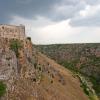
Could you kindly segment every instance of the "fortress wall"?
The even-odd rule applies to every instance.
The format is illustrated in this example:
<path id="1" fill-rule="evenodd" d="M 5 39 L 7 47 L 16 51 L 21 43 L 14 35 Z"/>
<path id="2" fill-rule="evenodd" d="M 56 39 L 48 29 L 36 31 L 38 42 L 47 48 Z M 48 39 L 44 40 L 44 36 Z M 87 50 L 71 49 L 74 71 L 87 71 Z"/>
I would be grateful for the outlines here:
<path id="1" fill-rule="evenodd" d="M 7 38 L 11 38 L 20 39 L 24 39 L 25 37 L 25 26 L 21 25 L 20 26 L 6 25 L 0 25 L 0 37 Z"/>

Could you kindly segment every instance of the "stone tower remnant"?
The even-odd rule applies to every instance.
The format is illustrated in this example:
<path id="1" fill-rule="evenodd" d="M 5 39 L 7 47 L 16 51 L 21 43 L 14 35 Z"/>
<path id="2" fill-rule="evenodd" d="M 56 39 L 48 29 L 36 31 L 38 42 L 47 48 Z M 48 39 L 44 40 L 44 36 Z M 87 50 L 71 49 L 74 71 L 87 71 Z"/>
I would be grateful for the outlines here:
<path id="1" fill-rule="evenodd" d="M 23 25 L 16 26 L 14 25 L 8 25 L 0 24 L 0 37 L 4 38 L 13 39 L 17 39 L 24 40 L 26 36 L 25 35 L 25 26 Z"/>

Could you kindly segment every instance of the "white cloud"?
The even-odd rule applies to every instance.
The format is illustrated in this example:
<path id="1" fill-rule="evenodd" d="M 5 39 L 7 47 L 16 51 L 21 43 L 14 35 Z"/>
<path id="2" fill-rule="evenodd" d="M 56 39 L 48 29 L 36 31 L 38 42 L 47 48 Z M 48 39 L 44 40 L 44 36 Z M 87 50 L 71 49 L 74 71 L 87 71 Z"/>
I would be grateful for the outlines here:
<path id="1" fill-rule="evenodd" d="M 87 5 L 85 9 L 80 11 L 79 14 L 80 12 L 80 16 L 84 17 L 88 17 L 96 15 L 100 10 L 100 5 Z"/>
<path id="2" fill-rule="evenodd" d="M 71 21 L 70 24 L 75 27 L 99 27 L 100 25 L 100 4 L 96 5 L 86 5 L 86 7 L 82 10 L 81 10 L 75 14 L 77 15 L 75 16 L 72 18 L 71 17 Z"/>
<path id="3" fill-rule="evenodd" d="M 18 25 L 20 23 L 25 25 L 26 27 L 26 32 L 28 36 L 31 36 L 33 43 L 38 44 L 46 44 L 63 43 L 75 43 L 92 42 L 100 42 L 100 28 L 98 27 L 74 27 L 70 26 L 70 18 L 69 20 L 65 20 L 58 22 L 54 22 L 46 18 L 42 17 L 38 17 L 34 20 L 33 18 L 33 20 L 22 18 L 23 17 L 14 16 L 12 22 L 11 20 L 10 24 L 16 24 Z"/>
<path id="4" fill-rule="evenodd" d="M 85 2 L 79 2 L 79 0 L 64 0 L 63 5 L 62 3 L 60 4 L 56 4 L 52 7 L 52 11 L 56 14 L 53 15 L 53 18 L 57 18 L 60 19 L 60 21 L 63 20 L 69 19 L 75 17 L 76 13 L 83 9 L 84 9 L 85 5 L 86 6 Z M 77 2 L 78 2 L 78 3 L 77 4 Z M 60 18 L 58 18 L 58 17 L 59 17 Z"/>

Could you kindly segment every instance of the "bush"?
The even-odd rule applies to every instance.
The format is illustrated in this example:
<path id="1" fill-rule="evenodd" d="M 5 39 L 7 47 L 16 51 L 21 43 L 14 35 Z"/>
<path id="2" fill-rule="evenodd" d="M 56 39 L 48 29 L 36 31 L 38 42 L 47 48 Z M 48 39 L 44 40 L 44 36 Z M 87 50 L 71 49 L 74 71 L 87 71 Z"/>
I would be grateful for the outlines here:
<path id="1" fill-rule="evenodd" d="M 90 79 L 93 84 L 93 88 L 94 88 L 97 94 L 100 94 L 100 80 L 95 78 L 92 76 L 91 75 Z"/>
<path id="2" fill-rule="evenodd" d="M 0 97 L 4 95 L 6 92 L 6 85 L 2 82 L 0 82 Z"/>
<path id="3" fill-rule="evenodd" d="M 31 41 L 31 37 L 27 37 L 28 40 Z"/>
<path id="4" fill-rule="evenodd" d="M 17 57 L 19 56 L 18 49 L 22 48 L 21 42 L 17 40 L 11 40 L 10 45 L 10 49 L 14 51 L 15 52 Z"/>
<path id="5" fill-rule="evenodd" d="M 70 69 L 72 71 L 78 72 L 76 71 L 78 71 L 77 68 L 76 68 L 74 63 L 73 62 L 61 61 L 59 64 L 63 65 L 64 67 Z"/>
<path id="6" fill-rule="evenodd" d="M 82 87 L 86 95 L 87 94 L 89 97 L 89 93 L 88 88 L 86 84 L 82 83 L 81 87 Z"/>

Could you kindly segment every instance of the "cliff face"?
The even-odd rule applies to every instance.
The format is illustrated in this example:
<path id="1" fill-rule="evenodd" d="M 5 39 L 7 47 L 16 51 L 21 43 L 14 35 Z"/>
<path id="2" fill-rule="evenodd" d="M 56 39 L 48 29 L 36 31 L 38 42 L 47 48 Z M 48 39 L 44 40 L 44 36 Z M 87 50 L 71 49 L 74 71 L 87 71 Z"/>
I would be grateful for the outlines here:
<path id="1" fill-rule="evenodd" d="M 38 46 L 37 48 L 43 53 L 49 57 L 53 59 L 58 63 L 62 65 L 71 70 L 77 71 L 84 75 L 84 76 L 89 77 L 92 83 L 93 83 L 93 87 L 96 91 L 99 96 L 100 94 L 100 45 L 99 43 L 96 43 L 92 44 L 70 44 L 54 45 L 50 45 Z"/>
<path id="2" fill-rule="evenodd" d="M 28 40 L 22 41 L 18 40 L 13 40 L 3 39 L 4 38 L 0 39 L 0 81 L 3 81 L 7 86 L 6 93 L 2 98 L 1 96 L 0 100 L 88 100 L 88 98 L 84 93 L 81 87 L 80 88 L 80 83 L 78 79 L 72 76 L 74 75 L 68 70 L 59 65 L 52 60 L 48 58 L 44 55 L 37 51 L 32 45 L 31 41 L 27 39 Z M 16 41 L 18 42 L 18 44 L 15 42 Z M 12 46 L 11 44 L 12 42 Z M 20 46 L 19 44 L 20 42 Z"/>

